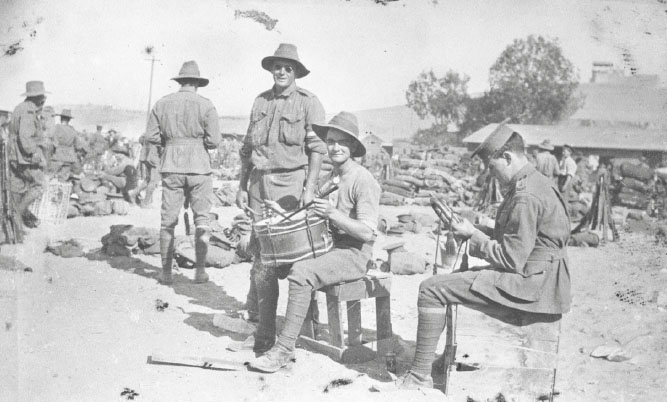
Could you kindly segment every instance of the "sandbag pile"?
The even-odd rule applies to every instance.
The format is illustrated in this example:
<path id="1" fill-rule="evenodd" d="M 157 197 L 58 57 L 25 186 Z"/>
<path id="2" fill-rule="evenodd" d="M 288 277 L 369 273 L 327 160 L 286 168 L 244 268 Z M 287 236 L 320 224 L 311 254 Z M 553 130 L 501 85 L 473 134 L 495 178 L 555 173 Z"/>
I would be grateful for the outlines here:
<path id="1" fill-rule="evenodd" d="M 129 203 L 124 200 L 122 195 L 111 191 L 109 187 L 102 185 L 99 179 L 88 177 L 84 177 L 79 180 L 74 180 L 68 209 L 67 218 L 71 218 L 79 216 L 102 216 L 114 214 L 117 215 L 126 215 L 129 211 Z"/>
<path id="2" fill-rule="evenodd" d="M 132 225 L 112 225 L 108 234 L 104 235 L 101 239 L 103 246 L 101 252 L 109 256 L 130 256 L 133 254 L 160 254 L 159 230 L 142 227 L 136 227 Z"/>
<path id="3" fill-rule="evenodd" d="M 612 170 L 613 200 L 614 205 L 618 205 L 636 209 L 646 210 L 654 196 L 655 188 L 654 171 L 647 165 L 638 160 L 627 159 L 621 160 L 612 160 Z"/>
<path id="4" fill-rule="evenodd" d="M 660 219 L 667 219 L 667 167 L 663 167 L 655 169 L 655 193 L 654 191 L 652 202 L 649 202 L 648 212 L 650 216 L 659 218 Z"/>
<path id="5" fill-rule="evenodd" d="M 400 205 L 412 203 L 418 205 L 429 205 L 431 196 L 436 195 L 444 198 L 453 206 L 471 206 L 475 203 L 476 194 L 482 189 L 476 185 L 476 177 L 479 172 L 464 151 L 446 149 L 442 151 L 429 153 L 426 160 L 411 158 L 400 159 L 393 177 L 382 182 L 382 194 L 380 203 L 384 205 Z"/>

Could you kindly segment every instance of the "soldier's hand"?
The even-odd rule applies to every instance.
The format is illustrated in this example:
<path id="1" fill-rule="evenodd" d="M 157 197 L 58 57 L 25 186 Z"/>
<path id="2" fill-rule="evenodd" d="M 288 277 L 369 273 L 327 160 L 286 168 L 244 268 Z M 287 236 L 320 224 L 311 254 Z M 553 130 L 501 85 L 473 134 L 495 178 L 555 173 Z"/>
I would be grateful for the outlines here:
<path id="1" fill-rule="evenodd" d="M 315 199 L 314 192 L 313 190 L 306 187 L 303 191 L 300 203 L 301 207 L 307 204 Z"/>
<path id="2" fill-rule="evenodd" d="M 248 192 L 244 190 L 240 189 L 239 189 L 236 196 L 236 203 L 237 207 L 243 210 L 245 210 L 248 205 Z"/>
<path id="3" fill-rule="evenodd" d="M 454 234 L 456 236 L 463 239 L 469 239 L 472 235 L 476 229 L 472 223 L 468 219 L 462 218 L 460 222 L 452 221 L 452 231 Z"/>
<path id="4" fill-rule="evenodd" d="M 312 205 L 308 209 L 313 212 L 319 216 L 326 218 L 331 218 L 333 214 L 335 214 L 337 210 L 329 201 L 328 199 L 315 198 Z"/>

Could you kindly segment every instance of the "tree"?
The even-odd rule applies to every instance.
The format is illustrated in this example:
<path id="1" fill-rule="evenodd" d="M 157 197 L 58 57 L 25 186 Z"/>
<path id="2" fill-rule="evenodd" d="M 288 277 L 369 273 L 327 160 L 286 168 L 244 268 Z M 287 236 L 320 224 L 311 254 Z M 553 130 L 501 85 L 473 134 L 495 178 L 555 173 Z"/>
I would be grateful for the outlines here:
<path id="1" fill-rule="evenodd" d="M 517 39 L 503 51 L 490 70 L 490 89 L 487 102 L 500 106 L 500 114 L 511 119 L 513 123 L 534 124 L 554 124 L 572 114 L 581 105 L 581 100 L 574 95 L 578 85 L 578 77 L 572 63 L 564 57 L 557 40 L 550 41 L 540 36 L 531 35 L 526 39 Z"/>
<path id="2" fill-rule="evenodd" d="M 459 125 L 465 117 L 466 103 L 469 97 L 467 93 L 467 84 L 470 78 L 467 76 L 461 76 L 456 72 L 450 70 L 441 78 L 437 77 L 431 69 L 430 71 L 421 73 L 416 80 L 411 82 L 406 93 L 407 105 L 415 111 L 422 120 L 429 116 L 433 117 L 436 125 L 442 126 L 446 126 L 452 123 Z"/>

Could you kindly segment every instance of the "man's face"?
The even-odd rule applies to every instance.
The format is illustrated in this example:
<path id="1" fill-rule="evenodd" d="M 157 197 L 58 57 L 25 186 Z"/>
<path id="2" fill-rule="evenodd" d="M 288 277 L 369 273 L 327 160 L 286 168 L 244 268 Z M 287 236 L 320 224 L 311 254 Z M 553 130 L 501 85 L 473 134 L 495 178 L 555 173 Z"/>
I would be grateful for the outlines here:
<path id="1" fill-rule="evenodd" d="M 272 72 L 275 85 L 280 88 L 286 88 L 293 84 L 295 80 L 295 72 L 296 64 L 292 62 L 285 60 L 278 60 L 273 63 L 272 68 Z"/>
<path id="2" fill-rule="evenodd" d="M 351 151 L 354 146 L 354 140 L 349 137 L 350 136 L 335 129 L 329 129 L 326 143 L 329 156 L 333 163 L 340 165 L 347 161 L 351 156 Z"/>
<path id="3" fill-rule="evenodd" d="M 37 107 L 42 107 L 44 104 L 46 100 L 46 96 L 44 95 L 40 95 L 35 97 L 35 103 Z"/>
<path id="4" fill-rule="evenodd" d="M 499 154 L 495 154 L 490 157 L 487 163 L 489 168 L 489 172 L 492 176 L 496 178 L 502 183 L 508 183 L 511 179 L 510 166 L 510 162 L 508 159 L 508 153 L 505 153 Z"/>
<path id="5" fill-rule="evenodd" d="M 563 158 L 566 158 L 571 156 L 571 152 L 570 149 L 565 147 L 562 151 Z"/>

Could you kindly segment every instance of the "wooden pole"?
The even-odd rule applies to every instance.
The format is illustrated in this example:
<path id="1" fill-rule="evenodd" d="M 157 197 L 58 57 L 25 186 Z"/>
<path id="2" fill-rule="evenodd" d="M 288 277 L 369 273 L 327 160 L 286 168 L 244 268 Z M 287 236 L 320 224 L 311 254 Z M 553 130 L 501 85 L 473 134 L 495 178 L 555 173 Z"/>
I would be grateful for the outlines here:
<path id="1" fill-rule="evenodd" d="M 149 93 L 147 111 L 147 123 L 150 116 L 151 107 L 152 101 L 152 87 L 153 81 L 154 67 L 155 61 L 160 61 L 156 59 L 155 58 L 154 54 L 151 58 L 152 59 L 146 59 L 151 61 L 150 81 L 149 84 Z"/>

